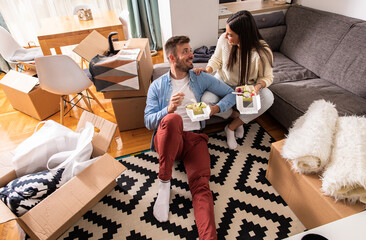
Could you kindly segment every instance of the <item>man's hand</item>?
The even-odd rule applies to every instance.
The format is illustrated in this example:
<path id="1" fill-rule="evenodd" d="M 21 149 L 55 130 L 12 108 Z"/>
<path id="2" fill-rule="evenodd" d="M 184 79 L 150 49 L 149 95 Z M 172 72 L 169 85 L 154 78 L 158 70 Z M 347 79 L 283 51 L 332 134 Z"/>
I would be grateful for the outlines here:
<path id="1" fill-rule="evenodd" d="M 176 111 L 177 107 L 181 105 L 185 95 L 183 92 L 180 92 L 176 94 L 171 97 L 170 102 L 168 106 L 168 113 L 174 113 Z"/>
<path id="2" fill-rule="evenodd" d="M 212 116 L 212 115 L 220 112 L 220 107 L 218 105 L 214 105 L 214 106 L 209 105 L 210 109 L 211 109 L 210 116 Z"/>

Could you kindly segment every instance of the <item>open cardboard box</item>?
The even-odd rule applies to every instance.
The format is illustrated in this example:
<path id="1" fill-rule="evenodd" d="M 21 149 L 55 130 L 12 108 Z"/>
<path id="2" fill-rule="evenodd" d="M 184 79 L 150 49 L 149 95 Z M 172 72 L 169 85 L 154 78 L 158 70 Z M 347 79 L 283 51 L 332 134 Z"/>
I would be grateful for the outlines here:
<path id="1" fill-rule="evenodd" d="M 42 89 L 38 84 L 38 78 L 33 77 L 28 75 L 27 72 L 21 73 L 11 70 L 0 80 L 0 85 L 5 93 L 9 101 L 13 108 L 30 116 L 38 120 L 42 120 L 50 116 L 59 111 L 60 105 L 60 96 L 46 91 Z"/>
<path id="2" fill-rule="evenodd" d="M 152 61 L 149 44 L 149 40 L 146 38 L 133 38 L 126 41 L 121 41 L 113 43 L 115 50 L 120 50 L 126 48 L 141 48 L 140 52 L 137 58 L 138 66 L 139 90 L 129 90 L 113 91 L 103 92 L 105 98 L 111 99 L 112 98 L 118 98 L 135 97 L 146 96 L 150 83 L 153 70 L 153 66 Z M 109 48 L 108 39 L 96 31 L 94 31 L 91 33 L 72 50 L 83 58 L 90 62 L 93 57 L 97 55 L 105 55 Z"/>
<path id="3" fill-rule="evenodd" d="M 282 157 L 281 153 L 284 142 L 284 140 L 272 143 L 266 177 L 272 185 L 285 201 L 291 209 L 307 229 L 311 229 L 346 217 L 365 210 L 364 206 L 360 203 L 354 204 L 350 204 L 339 201 L 338 203 L 332 198 L 327 196 L 322 193 L 321 188 L 322 183 L 318 175 L 314 174 L 307 175 L 298 173 L 293 170 L 291 162 L 283 158 Z"/>
<path id="4" fill-rule="evenodd" d="M 55 239 L 69 228 L 83 215 L 104 196 L 116 186 L 116 179 L 126 168 L 111 156 L 106 153 L 116 131 L 117 125 L 86 111 L 84 111 L 78 123 L 76 131 L 82 129 L 87 121 L 91 122 L 100 132 L 96 131 L 92 141 L 93 147 L 93 152 L 92 157 L 101 156 L 100 158 L 45 199 L 26 213 L 20 217 L 16 217 L 4 203 L 0 201 L 0 223 L 2 223 L 15 219 L 26 233 L 33 239 Z M 15 171 L 11 163 L 11 153 L 0 158 L 0 187 L 4 186 L 10 181 L 16 178 Z"/>

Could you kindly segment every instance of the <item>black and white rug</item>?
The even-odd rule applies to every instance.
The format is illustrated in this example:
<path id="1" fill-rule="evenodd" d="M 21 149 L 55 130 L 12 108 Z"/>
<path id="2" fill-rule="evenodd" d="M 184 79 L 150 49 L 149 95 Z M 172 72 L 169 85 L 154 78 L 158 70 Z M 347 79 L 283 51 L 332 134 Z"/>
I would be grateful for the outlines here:
<path id="1" fill-rule="evenodd" d="M 270 149 L 270 144 L 275 140 L 258 124 L 245 125 L 245 133 L 244 138 L 238 141 L 238 148 L 234 150 L 227 149 L 225 133 L 221 132 L 210 135 L 210 139 L 208 144 L 211 157 L 211 175 L 210 186 L 214 197 L 216 222 L 218 239 L 281 239 L 304 231 L 305 228 L 283 200 L 269 183 L 265 177 Z M 158 184 L 158 157 L 155 152 L 146 151 L 117 159 L 128 168 L 117 181 L 119 185 L 82 217 L 79 221 L 60 237 L 60 239 L 157 239 L 198 239 L 198 234 L 195 224 L 191 198 L 183 165 L 180 161 L 174 165 L 171 196 L 169 221 L 165 223 L 160 223 L 155 220 L 152 213 L 153 205 L 157 196 Z"/>

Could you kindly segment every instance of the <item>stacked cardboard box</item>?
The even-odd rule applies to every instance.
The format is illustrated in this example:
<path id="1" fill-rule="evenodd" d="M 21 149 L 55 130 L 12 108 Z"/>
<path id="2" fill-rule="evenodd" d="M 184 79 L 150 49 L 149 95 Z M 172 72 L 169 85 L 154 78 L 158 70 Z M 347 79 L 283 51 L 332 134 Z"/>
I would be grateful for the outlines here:
<path id="1" fill-rule="evenodd" d="M 364 210 L 364 206 L 360 203 L 356 204 L 349 204 L 342 202 L 337 202 L 332 198 L 324 195 L 321 190 L 322 182 L 318 175 L 314 174 L 307 175 L 298 173 L 293 170 L 291 162 L 283 158 L 282 157 L 281 153 L 284 142 L 284 140 L 272 144 L 266 176 L 266 177 L 307 229 L 311 229 L 346 217 L 362 211 Z"/>
<path id="2" fill-rule="evenodd" d="M 80 119 L 76 130 L 77 132 L 84 127 L 87 121 L 91 122 L 98 130 L 95 134 L 92 141 L 93 149 L 92 157 L 102 156 L 92 164 L 70 180 L 26 213 L 20 217 L 16 217 L 4 203 L 0 201 L 0 223 L 2 223 L 15 219 L 26 233 L 33 239 L 55 239 L 68 229 L 84 214 L 103 197 L 116 186 L 116 180 L 126 168 L 111 156 L 106 153 L 115 133 L 117 127 L 116 124 L 110 122 L 91 113 L 84 111 Z M 12 165 L 12 156 L 10 153 L 0 158 L 0 187 L 5 185 L 16 177 L 15 171 Z"/>
<path id="3" fill-rule="evenodd" d="M 125 48 L 133 49 L 135 48 L 139 48 L 140 52 L 137 58 L 138 68 L 139 90 L 127 90 L 103 92 L 104 97 L 107 99 L 111 99 L 117 123 L 120 131 L 124 131 L 144 127 L 144 111 L 146 104 L 146 98 L 148 89 L 150 85 L 153 69 L 152 61 L 148 38 L 133 38 L 126 41 L 114 42 L 114 49 L 119 50 Z M 78 45 L 73 51 L 89 61 L 96 55 L 99 54 L 103 55 L 108 49 L 108 43 L 107 39 L 96 32 L 93 32 Z"/>
<path id="4" fill-rule="evenodd" d="M 117 122 L 120 131 L 123 131 L 132 129 L 141 128 L 145 127 L 144 122 L 144 111 L 146 104 L 146 98 L 148 89 L 150 85 L 151 78 L 153 70 L 153 66 L 152 61 L 148 39 L 144 38 L 142 39 L 130 39 L 125 45 L 126 47 L 131 48 L 140 48 L 141 50 L 137 59 L 138 63 L 139 90 L 135 90 L 113 91 L 103 93 L 105 98 L 109 98 L 111 99 Z"/>

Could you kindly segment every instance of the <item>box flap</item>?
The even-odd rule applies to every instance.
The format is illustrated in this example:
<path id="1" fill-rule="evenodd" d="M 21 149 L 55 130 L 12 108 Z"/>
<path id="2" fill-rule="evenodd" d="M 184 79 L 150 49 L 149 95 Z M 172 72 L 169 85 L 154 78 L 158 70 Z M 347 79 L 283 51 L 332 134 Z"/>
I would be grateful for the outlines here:
<path id="1" fill-rule="evenodd" d="M 16 175 L 12 162 L 13 155 L 9 152 L 0 156 L 0 187 L 2 187 L 6 185 L 7 183 L 16 178 Z"/>
<path id="2" fill-rule="evenodd" d="M 29 93 L 38 83 L 38 78 L 32 77 L 25 74 L 20 73 L 13 70 L 11 70 L 0 80 L 0 84 L 13 88 L 25 93 Z"/>
<path id="3" fill-rule="evenodd" d="M 87 111 L 84 111 L 78 123 L 77 127 L 75 131 L 78 132 L 85 126 L 86 122 L 90 122 L 91 123 L 96 127 L 94 136 L 92 141 L 93 147 L 93 153 L 92 155 L 93 157 L 102 155 L 107 152 L 111 142 L 116 131 L 117 125 L 118 124 L 113 123 Z"/>
<path id="4" fill-rule="evenodd" d="M 107 50 L 108 52 L 109 46 L 108 39 L 106 38 L 101 34 L 95 30 L 94 30 L 74 48 L 73 51 L 83 58 L 90 62 L 92 58 L 98 54 L 100 55 L 104 55 Z"/>
<path id="5" fill-rule="evenodd" d="M 0 187 L 4 187 L 7 183 L 16 178 L 16 176 L 14 168 L 12 162 L 12 155 L 11 153 L 7 153 L 5 154 L 0 156 Z M 11 210 L 3 203 L 5 202 L 0 201 L 0 223 L 3 223 L 17 218 L 15 214 L 11 212 Z"/>
<path id="6" fill-rule="evenodd" d="M 32 239 L 55 239 L 70 227 L 98 201 L 116 185 L 116 179 L 126 168 L 111 156 L 107 154 L 105 154 L 84 170 L 65 184 L 63 186 L 22 216 L 20 224 L 25 229 Z"/>
<path id="7" fill-rule="evenodd" d="M 0 224 L 3 223 L 16 219 L 17 219 L 17 216 L 6 206 L 4 202 L 0 201 Z"/>

